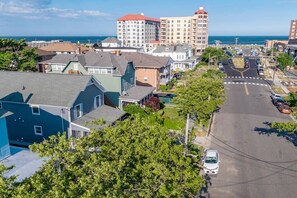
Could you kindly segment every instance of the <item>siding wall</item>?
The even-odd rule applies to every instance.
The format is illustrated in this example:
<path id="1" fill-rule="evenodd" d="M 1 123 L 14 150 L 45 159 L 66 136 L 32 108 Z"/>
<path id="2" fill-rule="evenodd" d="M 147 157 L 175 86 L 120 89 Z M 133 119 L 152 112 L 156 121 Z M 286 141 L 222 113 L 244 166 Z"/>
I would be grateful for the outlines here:
<path id="1" fill-rule="evenodd" d="M 2 102 L 3 108 L 14 113 L 6 118 L 7 122 L 8 134 L 10 143 L 26 146 L 35 142 L 41 142 L 45 139 L 52 135 L 55 135 L 59 132 L 68 132 L 69 122 L 68 117 L 69 114 L 66 108 L 61 107 L 47 106 L 40 105 L 40 115 L 33 115 L 31 106 L 28 104 L 16 103 L 12 103 Z M 34 125 L 41 126 L 43 134 L 41 135 L 36 135 L 34 129 Z"/>
<path id="2" fill-rule="evenodd" d="M 1 118 L 3 119 L 0 119 L 0 161 L 5 158 L 9 156 L 10 154 L 10 150 L 8 138 L 6 123 L 6 119 L 5 118 Z"/>
<path id="3" fill-rule="evenodd" d="M 104 94 L 98 87 L 93 84 L 88 86 L 87 87 L 85 90 L 81 92 L 74 103 L 73 107 L 71 109 L 71 119 L 73 122 L 74 118 L 74 107 L 79 104 L 82 104 L 83 106 L 83 115 L 90 112 L 94 110 L 94 100 L 96 96 L 100 95 L 101 97 L 101 105 L 105 104 L 104 103 Z"/>

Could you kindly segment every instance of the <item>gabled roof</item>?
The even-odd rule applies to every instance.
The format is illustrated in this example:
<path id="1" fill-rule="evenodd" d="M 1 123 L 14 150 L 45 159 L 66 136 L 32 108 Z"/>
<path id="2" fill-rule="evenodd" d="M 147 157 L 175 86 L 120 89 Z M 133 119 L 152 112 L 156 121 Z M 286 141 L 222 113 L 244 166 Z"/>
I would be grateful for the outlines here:
<path id="1" fill-rule="evenodd" d="M 155 89 L 154 87 L 140 86 L 135 86 L 127 90 L 125 95 L 121 95 L 119 98 L 119 99 L 124 100 L 130 100 L 139 101 L 143 99 L 153 92 Z"/>
<path id="2" fill-rule="evenodd" d="M 160 20 L 158 19 L 147 17 L 142 14 L 129 14 L 127 15 L 126 15 L 118 19 L 118 21 L 122 21 L 137 20 L 144 20 L 156 22 L 160 23 Z"/>
<path id="3" fill-rule="evenodd" d="M 35 49 L 37 54 L 40 56 L 52 56 L 56 54 L 57 53 L 55 53 L 51 51 L 47 51 L 40 49 Z"/>
<path id="4" fill-rule="evenodd" d="M 67 64 L 71 61 L 78 61 L 78 56 L 80 55 L 72 54 L 57 54 L 59 55 L 55 55 L 52 59 L 42 62 L 45 63 L 52 63 L 50 64 L 56 63 L 63 64 Z"/>
<path id="5" fill-rule="evenodd" d="M 84 46 L 78 45 L 68 42 L 55 42 L 57 43 L 52 43 L 46 46 L 45 46 L 38 48 L 45 51 L 58 52 L 69 52 L 76 53 L 78 50 L 79 47 L 82 52 L 89 51 L 90 49 Z"/>
<path id="6" fill-rule="evenodd" d="M 75 125 L 76 124 L 90 128 L 100 129 L 110 125 L 118 120 L 123 117 L 126 113 L 126 112 L 120 110 L 106 105 L 103 105 L 98 108 L 85 115 L 74 121 Z M 103 126 L 100 126 L 92 124 L 91 122 L 95 120 L 101 120 L 99 119 L 104 119 L 105 123 Z"/>
<path id="7" fill-rule="evenodd" d="M 121 54 L 129 61 L 133 62 L 133 65 L 136 67 L 146 67 L 157 68 L 161 68 L 167 66 L 170 61 L 171 58 L 169 57 L 163 57 L 155 56 L 147 54 L 136 52 L 125 52 Z"/>
<path id="8" fill-rule="evenodd" d="M 101 43 L 119 43 L 120 42 L 117 38 L 113 37 L 109 37 L 101 41 Z"/>
<path id="9" fill-rule="evenodd" d="M 50 105 L 54 106 L 71 107 L 73 103 L 76 99 L 80 92 L 84 90 L 93 77 L 89 75 L 74 75 L 52 74 L 37 73 L 25 72 L 14 72 L 0 71 L 0 100 L 5 101 L 18 102 L 31 104 Z"/>
<path id="10" fill-rule="evenodd" d="M 175 52 L 186 52 L 192 49 L 193 48 L 189 45 L 185 44 L 181 45 L 169 45 L 165 46 L 161 45 L 156 47 L 155 50 L 151 53 L 165 53 L 172 52 L 170 53 Z"/>
<path id="11" fill-rule="evenodd" d="M 88 52 L 90 53 L 86 53 L 83 57 L 84 57 L 85 65 L 82 66 L 91 67 L 101 67 L 105 68 L 108 67 L 115 68 L 119 75 L 124 75 L 126 71 L 128 63 L 129 62 L 125 57 L 116 55 L 111 53 L 105 52 Z"/>

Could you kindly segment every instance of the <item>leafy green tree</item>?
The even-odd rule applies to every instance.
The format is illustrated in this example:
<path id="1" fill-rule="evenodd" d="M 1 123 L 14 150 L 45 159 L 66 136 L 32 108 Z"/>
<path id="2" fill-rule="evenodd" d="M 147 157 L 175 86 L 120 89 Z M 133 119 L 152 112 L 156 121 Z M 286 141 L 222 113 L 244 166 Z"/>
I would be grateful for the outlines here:
<path id="1" fill-rule="evenodd" d="M 280 69 L 283 70 L 288 66 L 292 66 L 293 62 L 293 59 L 291 55 L 290 57 L 290 55 L 286 53 L 283 53 L 279 55 L 277 59 L 277 60 L 279 64 Z"/>
<path id="2" fill-rule="evenodd" d="M 273 122 L 271 126 L 273 128 L 279 131 L 280 132 L 285 132 L 295 134 L 297 134 L 297 123 L 293 122 Z"/>
<path id="3" fill-rule="evenodd" d="M 13 167 L 6 168 L 1 162 L 0 164 L 0 196 L 4 198 L 8 198 L 12 197 L 13 194 L 15 189 L 15 177 L 5 178 L 3 175 L 4 172 L 7 171 Z"/>
<path id="4" fill-rule="evenodd" d="M 289 100 L 288 101 L 290 106 L 293 107 L 297 106 L 297 93 L 290 93 L 289 96 Z"/>
<path id="5" fill-rule="evenodd" d="M 219 105 L 223 104 L 224 100 L 224 87 L 222 79 L 208 78 L 197 78 L 190 78 L 181 86 L 177 87 L 176 94 L 177 92 L 177 97 L 174 98 L 173 101 L 178 106 L 179 112 L 185 116 L 187 114 L 198 115 L 198 121 L 206 122 L 210 117 L 211 113 L 213 113 Z"/>
<path id="6" fill-rule="evenodd" d="M 216 60 L 228 59 L 227 58 L 227 56 L 223 50 L 221 49 L 216 48 L 212 47 L 207 47 L 204 51 L 201 57 L 202 61 L 208 63 L 209 63 L 209 58 Z"/>
<path id="7" fill-rule="evenodd" d="M 0 69 L 5 70 L 10 70 L 31 71 L 35 71 L 37 70 L 36 65 L 37 62 L 38 56 L 35 51 L 35 49 L 26 48 L 26 44 L 25 40 L 2 39 L 0 39 L 0 40 Z"/>
<path id="8" fill-rule="evenodd" d="M 126 120 L 115 127 L 111 128 L 107 128 L 102 131 L 94 131 L 87 137 L 79 139 L 67 140 L 66 135 L 51 136 L 49 140 L 45 140 L 42 144 L 36 144 L 30 147 L 32 150 L 41 154 L 49 158 L 45 165 L 33 176 L 27 180 L 15 190 L 15 194 L 24 197 L 139 197 L 195 197 L 202 186 L 204 186 L 204 181 L 199 175 L 199 170 L 197 166 L 200 159 L 191 153 L 192 146 L 189 147 L 188 153 L 185 153 L 183 144 L 177 144 L 177 139 L 169 135 L 167 130 L 157 123 L 153 124 L 146 119 L 137 116 Z"/>
<path id="9" fill-rule="evenodd" d="M 206 72 L 202 74 L 202 77 L 216 79 L 221 79 L 225 77 L 226 75 L 220 71 L 218 70 L 207 70 Z"/>

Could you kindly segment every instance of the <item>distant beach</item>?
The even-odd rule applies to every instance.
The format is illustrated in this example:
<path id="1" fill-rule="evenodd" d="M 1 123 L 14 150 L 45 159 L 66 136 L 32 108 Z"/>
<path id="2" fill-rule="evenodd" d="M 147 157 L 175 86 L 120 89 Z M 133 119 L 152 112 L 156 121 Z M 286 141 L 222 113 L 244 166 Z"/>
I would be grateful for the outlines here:
<path id="1" fill-rule="evenodd" d="M 235 44 L 235 38 L 238 38 L 238 44 L 241 45 L 254 44 L 261 45 L 265 45 L 265 41 L 268 40 L 288 40 L 288 36 L 209 36 L 209 43 L 210 45 L 215 44 L 216 39 L 217 40 L 221 41 L 221 44 Z M 14 37 L 0 36 L 0 38 L 7 38 L 20 39 L 24 39 L 28 42 L 35 41 L 46 41 L 57 40 L 66 41 L 74 43 L 78 43 L 78 42 L 82 44 L 91 43 L 98 43 L 103 40 L 110 36 L 20 36 Z"/>

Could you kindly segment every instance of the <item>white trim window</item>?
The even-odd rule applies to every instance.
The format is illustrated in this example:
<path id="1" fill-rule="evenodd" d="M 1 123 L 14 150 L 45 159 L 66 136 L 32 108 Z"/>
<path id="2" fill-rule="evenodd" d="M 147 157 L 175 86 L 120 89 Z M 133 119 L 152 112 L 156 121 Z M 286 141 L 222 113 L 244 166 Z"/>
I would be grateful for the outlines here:
<path id="1" fill-rule="evenodd" d="M 83 105 L 81 104 L 79 104 L 75 106 L 74 109 L 74 118 L 76 119 L 82 117 L 83 111 L 82 107 L 83 109 Z"/>
<path id="2" fill-rule="evenodd" d="M 66 67 L 62 65 L 52 65 L 52 70 L 56 70 L 61 71 Z"/>
<path id="3" fill-rule="evenodd" d="M 34 115 L 40 115 L 40 109 L 38 105 L 33 105 L 35 106 L 31 106 L 33 116 Z"/>
<path id="4" fill-rule="evenodd" d="M 96 97 L 95 95 L 94 102 L 94 107 L 95 109 L 101 106 L 102 105 L 101 102 L 101 95 L 97 95 Z"/>
<path id="5" fill-rule="evenodd" d="M 42 130 L 42 126 L 40 126 L 34 125 L 34 129 L 35 135 L 37 135 L 42 136 L 43 134 Z"/>
<path id="6" fill-rule="evenodd" d="M 0 109 L 4 108 L 3 107 L 1 100 L 0 103 Z"/>

